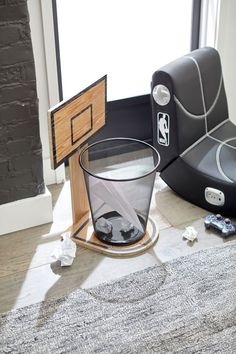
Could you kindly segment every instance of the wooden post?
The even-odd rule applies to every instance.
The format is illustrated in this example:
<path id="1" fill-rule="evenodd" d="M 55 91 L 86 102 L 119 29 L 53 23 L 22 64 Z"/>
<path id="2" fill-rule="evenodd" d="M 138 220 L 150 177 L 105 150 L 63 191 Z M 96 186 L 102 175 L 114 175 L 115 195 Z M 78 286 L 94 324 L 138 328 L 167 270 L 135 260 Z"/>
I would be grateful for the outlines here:
<path id="1" fill-rule="evenodd" d="M 71 198 L 72 208 L 73 224 L 78 226 L 79 221 L 83 219 L 85 215 L 89 215 L 89 206 L 86 188 L 83 171 L 79 164 L 79 160 L 81 149 L 72 155 L 69 159 L 70 182 L 71 184 Z"/>

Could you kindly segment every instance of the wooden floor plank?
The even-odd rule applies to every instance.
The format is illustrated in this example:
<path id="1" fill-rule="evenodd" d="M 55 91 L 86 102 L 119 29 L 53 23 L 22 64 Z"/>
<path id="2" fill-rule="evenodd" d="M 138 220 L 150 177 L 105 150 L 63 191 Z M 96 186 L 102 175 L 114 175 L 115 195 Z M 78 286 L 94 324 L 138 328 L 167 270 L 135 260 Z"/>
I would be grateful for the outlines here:
<path id="1" fill-rule="evenodd" d="M 70 199 L 70 185 L 68 181 L 62 185 L 49 186 L 53 197 L 54 217 L 53 223 L 48 224 L 2 236 L 0 236 L 0 311 L 3 312 L 54 297 L 59 297 L 78 288 L 85 288 L 97 285 L 102 282 L 118 278 L 122 276 L 171 259 L 217 245 L 223 244 L 224 240 L 213 232 L 205 230 L 203 217 L 208 213 L 204 210 L 196 207 L 185 201 L 172 192 L 161 179 L 157 176 L 150 211 L 150 216 L 155 219 L 160 231 L 159 239 L 155 247 L 142 255 L 130 258 L 118 259 L 105 256 L 82 248 L 78 248 L 76 257 L 72 266 L 67 268 L 61 268 L 59 262 L 54 262 L 51 257 L 52 252 L 60 239 L 60 234 L 70 226 L 72 222 Z M 182 239 L 182 233 L 188 225 L 193 225 L 199 233 L 197 242 L 192 244 Z M 232 236 L 229 240 L 236 238 Z"/>
<path id="2" fill-rule="evenodd" d="M 104 256 L 97 253 L 82 249 L 80 249 L 76 258 L 72 266 L 62 268 L 58 262 L 54 262 L 24 271 L 5 276 L 0 279 L 0 312 L 4 312 L 9 310 L 52 298 L 59 297 L 72 291 L 78 288 L 86 288 L 91 287 L 106 281 L 112 280 L 155 264 L 159 261 L 155 258 L 152 253 L 146 253 L 137 257 L 122 259 L 116 259 Z"/>

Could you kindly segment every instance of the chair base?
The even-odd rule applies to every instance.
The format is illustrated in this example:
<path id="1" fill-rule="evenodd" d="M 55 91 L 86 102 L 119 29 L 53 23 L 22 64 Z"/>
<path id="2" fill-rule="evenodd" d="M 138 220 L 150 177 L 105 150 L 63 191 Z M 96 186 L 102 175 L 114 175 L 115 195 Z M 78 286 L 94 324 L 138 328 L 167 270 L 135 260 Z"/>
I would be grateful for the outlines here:
<path id="1" fill-rule="evenodd" d="M 160 176 L 170 187 L 174 191 L 186 200 L 196 205 L 213 213 L 219 213 L 226 216 L 236 216 L 236 205 L 235 190 L 236 186 L 235 183 L 229 183 L 225 181 L 220 181 L 204 174 L 188 165 L 180 156 L 174 161 L 166 168 L 161 172 Z M 208 187 L 214 188 L 224 192 L 225 202 L 223 206 L 219 206 L 213 205 L 207 202 L 205 198 L 205 189 Z"/>

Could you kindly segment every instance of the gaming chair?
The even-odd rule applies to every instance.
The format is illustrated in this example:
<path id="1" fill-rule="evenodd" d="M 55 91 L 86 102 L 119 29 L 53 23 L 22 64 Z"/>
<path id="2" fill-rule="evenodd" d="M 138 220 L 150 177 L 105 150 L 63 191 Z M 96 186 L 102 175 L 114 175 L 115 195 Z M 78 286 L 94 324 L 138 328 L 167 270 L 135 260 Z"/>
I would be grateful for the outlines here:
<path id="1" fill-rule="evenodd" d="M 164 66 L 153 74 L 151 93 L 153 124 L 153 144 L 159 152 L 161 157 L 161 162 L 158 168 L 161 177 L 171 188 L 185 199 L 199 206 L 212 212 L 236 216 L 236 126 L 229 120 L 227 101 L 224 85 L 219 54 L 214 48 L 206 47 L 194 51 Z"/>

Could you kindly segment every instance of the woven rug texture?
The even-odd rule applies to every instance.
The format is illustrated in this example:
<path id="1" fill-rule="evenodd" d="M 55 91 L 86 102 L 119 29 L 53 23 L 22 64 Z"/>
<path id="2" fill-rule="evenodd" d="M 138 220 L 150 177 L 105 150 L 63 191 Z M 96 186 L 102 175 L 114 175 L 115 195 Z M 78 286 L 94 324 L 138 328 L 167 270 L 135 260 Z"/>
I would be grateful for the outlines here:
<path id="1" fill-rule="evenodd" d="M 77 290 L 69 295 L 59 299 L 44 302 L 19 309 L 0 315 L 0 353 L 136 353 L 205 353 L 236 353 L 236 242 L 232 241 L 223 246 L 209 249 L 156 266 L 128 275 L 116 281 L 105 284 L 86 290 Z"/>

